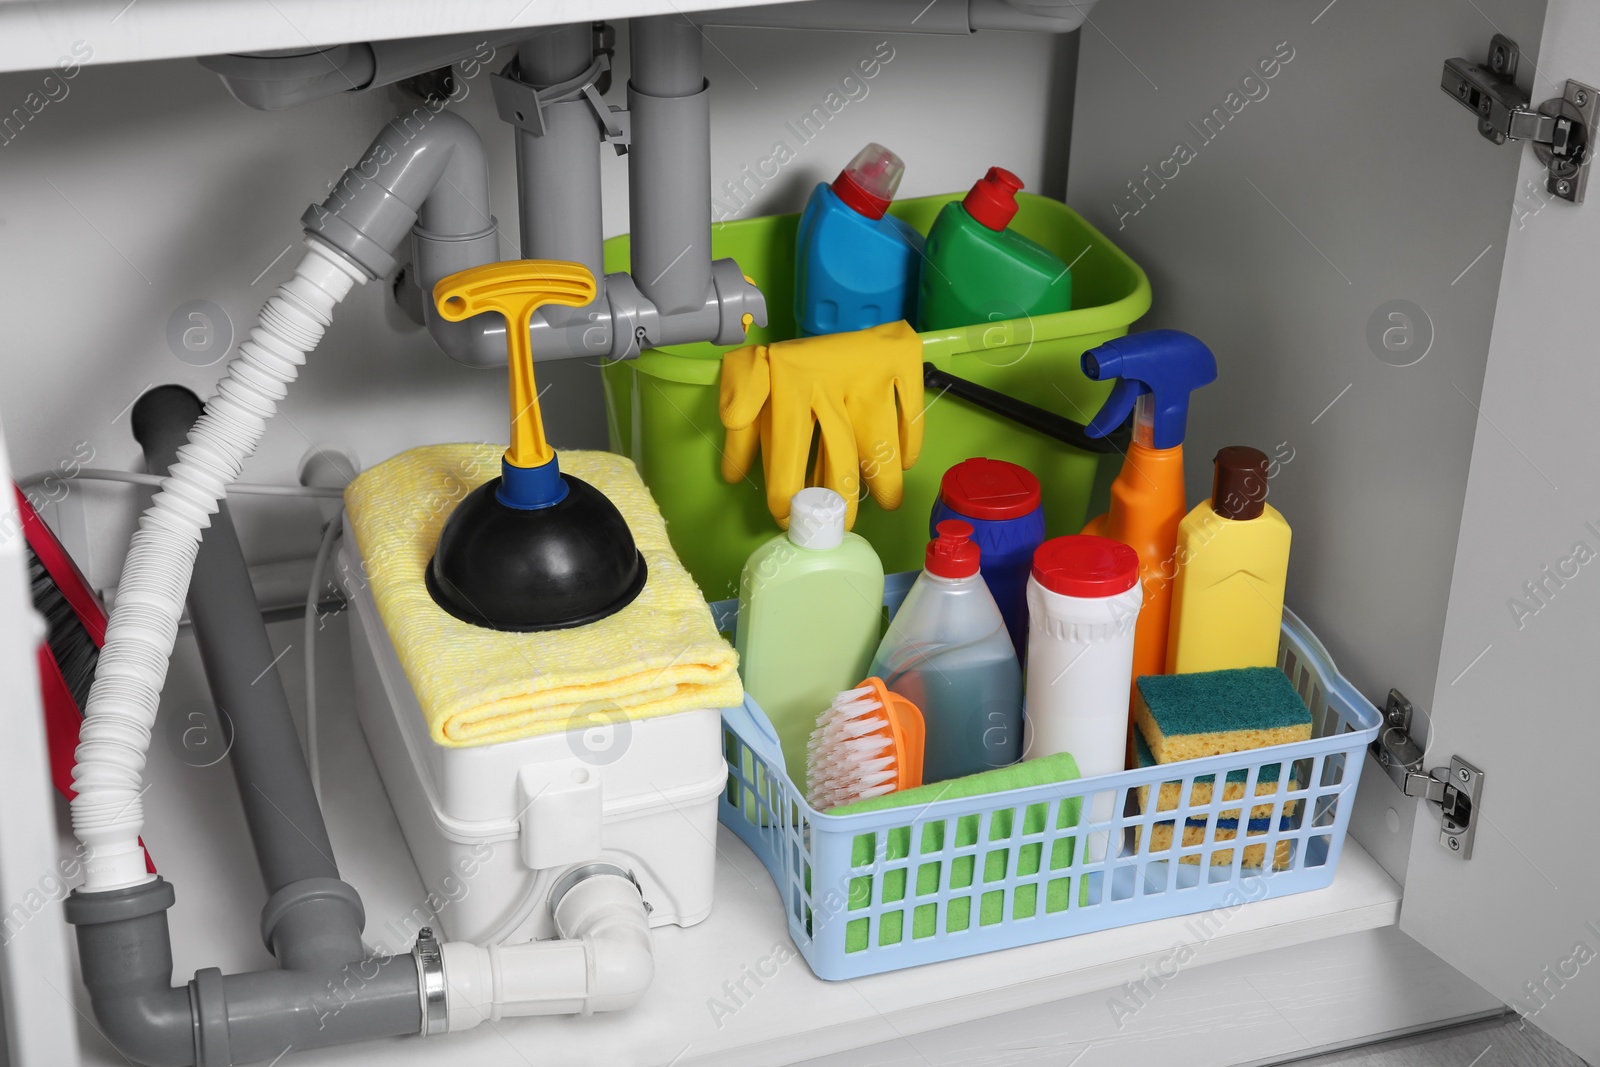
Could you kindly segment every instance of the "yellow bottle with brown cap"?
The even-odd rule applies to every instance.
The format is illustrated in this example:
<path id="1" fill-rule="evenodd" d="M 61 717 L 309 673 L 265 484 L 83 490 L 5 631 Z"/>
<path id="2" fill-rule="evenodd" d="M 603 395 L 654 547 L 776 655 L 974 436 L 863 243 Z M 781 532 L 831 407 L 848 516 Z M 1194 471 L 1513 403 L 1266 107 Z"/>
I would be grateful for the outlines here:
<path id="1" fill-rule="evenodd" d="M 1180 523 L 1174 560 L 1179 565 L 1173 591 L 1167 649 L 1166 673 L 1184 673 L 1276 665 L 1291 531 L 1283 516 L 1267 502 L 1268 460 L 1264 452 L 1245 446 L 1228 446 L 1217 452 L 1213 496 L 1195 507 Z"/>

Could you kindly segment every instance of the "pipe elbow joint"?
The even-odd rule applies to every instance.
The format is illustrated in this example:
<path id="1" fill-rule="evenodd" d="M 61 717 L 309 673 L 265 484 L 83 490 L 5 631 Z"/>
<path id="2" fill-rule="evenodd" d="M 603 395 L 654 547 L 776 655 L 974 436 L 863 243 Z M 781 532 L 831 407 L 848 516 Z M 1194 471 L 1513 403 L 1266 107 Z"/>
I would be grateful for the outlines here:
<path id="1" fill-rule="evenodd" d="M 498 223 L 491 215 L 485 225 L 464 233 L 441 233 L 417 225 L 412 232 L 412 262 L 421 296 L 424 324 L 437 345 L 451 358 L 468 366 L 480 368 L 504 367 L 508 358 L 505 317 L 495 314 L 481 314 L 459 321 L 448 321 L 441 316 L 433 299 L 433 290 L 440 280 L 464 270 L 498 260 Z"/>
<path id="2" fill-rule="evenodd" d="M 585 1012 L 624 1010 L 639 1002 L 651 986 L 654 976 L 653 941 L 647 924 L 626 923 L 596 931 L 585 940 L 593 979 Z"/>
<path id="3" fill-rule="evenodd" d="M 189 991 L 184 987 L 170 988 L 118 995 L 95 991 L 91 993 L 91 1005 L 98 1029 L 123 1057 L 142 1067 L 187 1067 L 196 1061 Z"/>
<path id="4" fill-rule="evenodd" d="M 414 225 L 447 239 L 477 236 L 494 225 L 488 209 L 487 160 L 481 140 L 469 121 L 453 113 L 421 106 L 395 117 L 379 132 L 359 161 L 343 174 L 326 200 L 307 209 L 301 220 L 306 232 L 327 241 L 357 263 L 372 279 L 388 276 L 397 268 L 395 253 Z"/>
<path id="5" fill-rule="evenodd" d="M 450 942 L 441 948 L 448 1030 L 462 1030 L 505 1017 L 589 1013 L 627 1009 L 640 1001 L 654 979 L 654 950 L 647 909 L 630 874 L 606 863 L 572 873 L 570 884 L 558 886 L 552 901 L 559 938 L 505 946 Z"/>
<path id="6" fill-rule="evenodd" d="M 585 876 L 563 892 L 552 904 L 557 932 L 563 937 L 582 942 L 587 956 L 589 984 L 583 1013 L 626 1009 L 639 1001 L 651 985 L 654 975 L 653 939 L 648 925 L 648 911 L 632 876 L 613 868 Z"/>
<path id="7" fill-rule="evenodd" d="M 172 961 L 166 912 L 176 900 L 171 884 L 158 877 L 152 881 L 131 887 L 101 892 L 72 891 L 64 903 L 65 919 L 75 927 L 82 975 L 90 994 L 93 1013 L 101 1032 L 127 1058 L 146 1067 L 186 1067 L 197 1059 L 188 989 L 171 985 Z"/>
<path id="8" fill-rule="evenodd" d="M 439 314 L 425 290 L 424 295 L 424 314 L 426 327 L 435 343 L 444 353 L 457 362 L 473 368 L 486 369 L 505 366 L 507 361 L 506 326 L 498 316 L 481 315 L 456 322 L 445 321 Z"/>

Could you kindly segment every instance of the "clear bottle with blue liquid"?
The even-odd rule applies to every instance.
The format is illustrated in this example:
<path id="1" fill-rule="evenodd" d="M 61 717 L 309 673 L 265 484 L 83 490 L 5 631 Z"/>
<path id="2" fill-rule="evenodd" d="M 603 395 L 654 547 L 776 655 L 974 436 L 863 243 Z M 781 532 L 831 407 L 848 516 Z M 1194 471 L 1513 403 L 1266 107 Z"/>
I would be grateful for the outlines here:
<path id="1" fill-rule="evenodd" d="M 882 145 L 872 143 L 863 148 L 831 184 L 818 184 L 805 208 L 798 228 L 794 305 L 799 335 L 810 336 L 860 330 L 899 320 L 915 321 L 923 235 L 904 222 L 886 213 L 905 171 L 902 159 Z"/>
<path id="2" fill-rule="evenodd" d="M 980 548 L 972 540 L 972 525 L 951 518 L 938 524 L 936 539 L 928 545 L 924 571 L 917 578 L 876 651 L 869 674 L 882 678 L 890 690 L 918 705 L 925 722 L 923 783 L 945 781 L 1009 765 L 1022 757 L 1023 734 L 1021 669 L 1001 614 L 979 570 Z"/>

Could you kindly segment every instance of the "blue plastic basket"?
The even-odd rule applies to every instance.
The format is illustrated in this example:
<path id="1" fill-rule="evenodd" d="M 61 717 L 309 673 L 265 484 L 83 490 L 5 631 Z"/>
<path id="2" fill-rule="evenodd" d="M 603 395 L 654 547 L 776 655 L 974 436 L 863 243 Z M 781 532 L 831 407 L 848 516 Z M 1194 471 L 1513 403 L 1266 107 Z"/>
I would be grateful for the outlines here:
<path id="1" fill-rule="evenodd" d="M 790 935 L 815 974 L 826 980 L 846 979 L 1156 919 L 1217 910 L 1225 916 L 1242 903 L 1327 887 L 1334 877 L 1367 747 L 1380 729 L 1381 715 L 1337 670 L 1322 645 L 1297 617 L 1285 610 L 1278 661 L 1312 714 L 1313 738 L 1309 741 L 903 809 L 842 816 L 817 813 L 786 772 L 775 732 L 754 702 L 723 711 L 728 786 L 719 804 L 720 819 L 760 857 L 783 898 Z M 885 602 L 895 611 L 915 574 L 891 576 Z M 1097 797 L 1102 811 L 1123 813 L 1104 822 L 1087 817 Z M 713 605 L 723 627 L 732 623 L 730 602 Z M 1092 834 L 1119 847 L 1085 848 Z M 1238 821 L 1248 806 L 1242 838 Z"/>

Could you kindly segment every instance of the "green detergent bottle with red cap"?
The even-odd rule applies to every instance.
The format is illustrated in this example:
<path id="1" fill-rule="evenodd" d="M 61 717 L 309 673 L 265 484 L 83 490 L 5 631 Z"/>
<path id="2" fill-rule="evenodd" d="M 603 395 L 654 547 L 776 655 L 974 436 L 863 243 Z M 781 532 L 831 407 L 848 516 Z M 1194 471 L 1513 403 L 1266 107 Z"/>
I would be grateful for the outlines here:
<path id="1" fill-rule="evenodd" d="M 991 167 L 960 203 L 951 202 L 943 208 L 928 232 L 919 288 L 918 330 L 931 331 L 1071 310 L 1072 279 L 1067 264 L 1044 247 L 1008 228 L 1018 209 L 1016 193 L 1024 187 L 1019 177 L 1000 167 Z"/>

